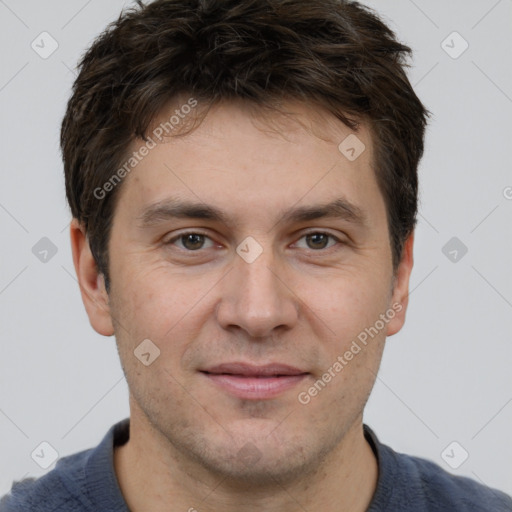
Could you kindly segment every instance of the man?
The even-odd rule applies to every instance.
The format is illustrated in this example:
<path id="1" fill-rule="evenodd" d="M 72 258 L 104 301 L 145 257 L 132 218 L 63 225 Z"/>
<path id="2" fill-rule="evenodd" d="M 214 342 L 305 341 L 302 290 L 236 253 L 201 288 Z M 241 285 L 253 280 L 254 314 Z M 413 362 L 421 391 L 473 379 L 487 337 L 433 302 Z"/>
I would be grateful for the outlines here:
<path id="1" fill-rule="evenodd" d="M 363 420 L 363 410 L 376 378 L 386 338 L 398 332 L 404 324 L 413 258 L 413 237 L 417 208 L 417 173 L 428 112 L 415 95 L 403 69 L 409 51 L 371 11 L 355 2 L 279 0 L 159 0 L 126 12 L 96 40 L 83 59 L 63 123 L 61 135 L 67 194 L 73 217 L 70 234 L 75 267 L 90 323 L 99 334 L 115 337 L 130 392 L 130 417 L 113 426 L 98 447 L 60 459 L 55 469 L 39 479 L 19 482 L 1 504 L 1 511 L 305 511 L 512 511 L 512 498 L 469 479 L 452 476 L 430 461 L 397 453 L 381 443 Z"/>

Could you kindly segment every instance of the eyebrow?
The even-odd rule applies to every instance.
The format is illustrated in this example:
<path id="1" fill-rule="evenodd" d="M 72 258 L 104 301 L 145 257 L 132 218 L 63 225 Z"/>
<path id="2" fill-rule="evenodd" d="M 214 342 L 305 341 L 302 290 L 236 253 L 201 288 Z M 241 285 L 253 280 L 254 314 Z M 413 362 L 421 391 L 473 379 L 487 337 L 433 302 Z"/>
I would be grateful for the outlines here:
<path id="1" fill-rule="evenodd" d="M 199 202 L 193 202 L 176 198 L 169 198 L 147 206 L 136 219 L 138 225 L 141 229 L 152 227 L 164 222 L 178 218 L 203 219 L 222 223 L 229 227 L 234 225 L 233 221 L 221 210 L 214 206 Z M 282 212 L 279 219 L 274 226 L 282 222 L 288 223 L 309 221 L 324 218 L 331 218 L 343 220 L 362 226 L 367 225 L 367 216 L 360 207 L 343 198 L 339 198 L 328 203 L 290 208 Z"/>

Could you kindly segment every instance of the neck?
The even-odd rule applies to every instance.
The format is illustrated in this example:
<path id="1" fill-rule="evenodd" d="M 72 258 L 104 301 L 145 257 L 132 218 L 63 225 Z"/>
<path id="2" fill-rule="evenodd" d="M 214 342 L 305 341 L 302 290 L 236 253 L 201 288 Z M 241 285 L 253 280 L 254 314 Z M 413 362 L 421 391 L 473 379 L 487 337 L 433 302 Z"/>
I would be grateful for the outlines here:
<path id="1" fill-rule="evenodd" d="M 114 453 L 114 467 L 122 493 L 131 512 L 143 512 L 150 509 L 155 512 L 166 511 L 213 512 L 217 511 L 234 512 L 242 509 L 248 512 L 255 512 L 263 509 L 269 512 L 301 512 L 305 510 L 365 512 L 368 508 L 377 485 L 378 469 L 376 458 L 364 435 L 362 424 L 362 416 L 348 429 L 341 442 L 308 473 L 291 481 L 275 481 L 274 485 L 256 486 L 250 482 L 233 482 L 212 473 L 176 449 L 169 441 L 154 430 L 141 414 L 132 414 L 130 420 L 130 439 L 125 445 L 116 447 Z"/>

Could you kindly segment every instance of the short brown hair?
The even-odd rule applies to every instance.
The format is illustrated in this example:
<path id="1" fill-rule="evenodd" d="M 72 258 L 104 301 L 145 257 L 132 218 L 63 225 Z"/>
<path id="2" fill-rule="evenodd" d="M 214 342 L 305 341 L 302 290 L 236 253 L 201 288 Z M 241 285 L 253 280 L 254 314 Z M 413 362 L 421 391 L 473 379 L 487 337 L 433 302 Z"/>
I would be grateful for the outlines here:
<path id="1" fill-rule="evenodd" d="M 357 130 L 359 118 L 367 121 L 372 134 L 376 178 L 386 204 L 394 269 L 398 265 L 405 241 L 415 227 L 418 197 L 417 167 L 423 153 L 423 139 L 429 113 L 415 94 L 404 70 L 411 49 L 398 41 L 392 30 L 370 9 L 354 1 L 331 0 L 157 0 L 145 6 L 139 1 L 138 6 L 123 12 L 93 43 L 79 62 L 78 73 L 62 124 L 61 137 L 67 199 L 73 216 L 84 225 L 95 260 L 109 290 L 108 243 L 119 186 L 113 188 L 106 197 L 98 199 L 94 191 L 103 186 L 126 159 L 129 146 L 136 137 L 146 140 L 148 127 L 169 101 L 183 93 L 212 105 L 221 100 L 242 99 L 258 107 L 273 108 L 277 101 L 296 100 L 317 105 L 326 109 L 353 130 Z"/>

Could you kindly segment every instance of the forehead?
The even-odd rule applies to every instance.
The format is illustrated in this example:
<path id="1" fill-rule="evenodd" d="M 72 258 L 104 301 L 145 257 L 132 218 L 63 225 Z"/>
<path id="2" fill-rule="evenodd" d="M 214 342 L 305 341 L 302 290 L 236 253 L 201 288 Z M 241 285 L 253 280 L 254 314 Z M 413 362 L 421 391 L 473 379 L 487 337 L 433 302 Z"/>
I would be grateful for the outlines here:
<path id="1" fill-rule="evenodd" d="M 243 102 L 225 102 L 212 107 L 202 120 L 201 104 L 191 109 L 182 106 L 192 104 L 189 98 L 179 98 L 163 110 L 151 125 L 148 135 L 152 147 L 126 177 L 119 203 L 141 212 L 172 195 L 218 205 L 219 209 L 226 207 L 244 210 L 253 208 L 253 214 L 261 210 L 262 205 L 275 211 L 283 211 L 283 206 L 305 200 L 326 203 L 328 199 L 335 200 L 344 194 L 352 197 L 352 204 L 358 203 L 365 194 L 377 192 L 373 168 L 373 147 L 370 129 L 361 122 L 356 133 L 329 113 L 316 107 L 299 103 L 289 103 L 283 106 L 284 113 L 262 110 Z M 139 139 L 132 143 L 131 152 L 138 152 L 145 143 Z M 162 135 L 168 128 L 169 136 Z M 171 124 L 177 130 L 171 131 Z"/>

